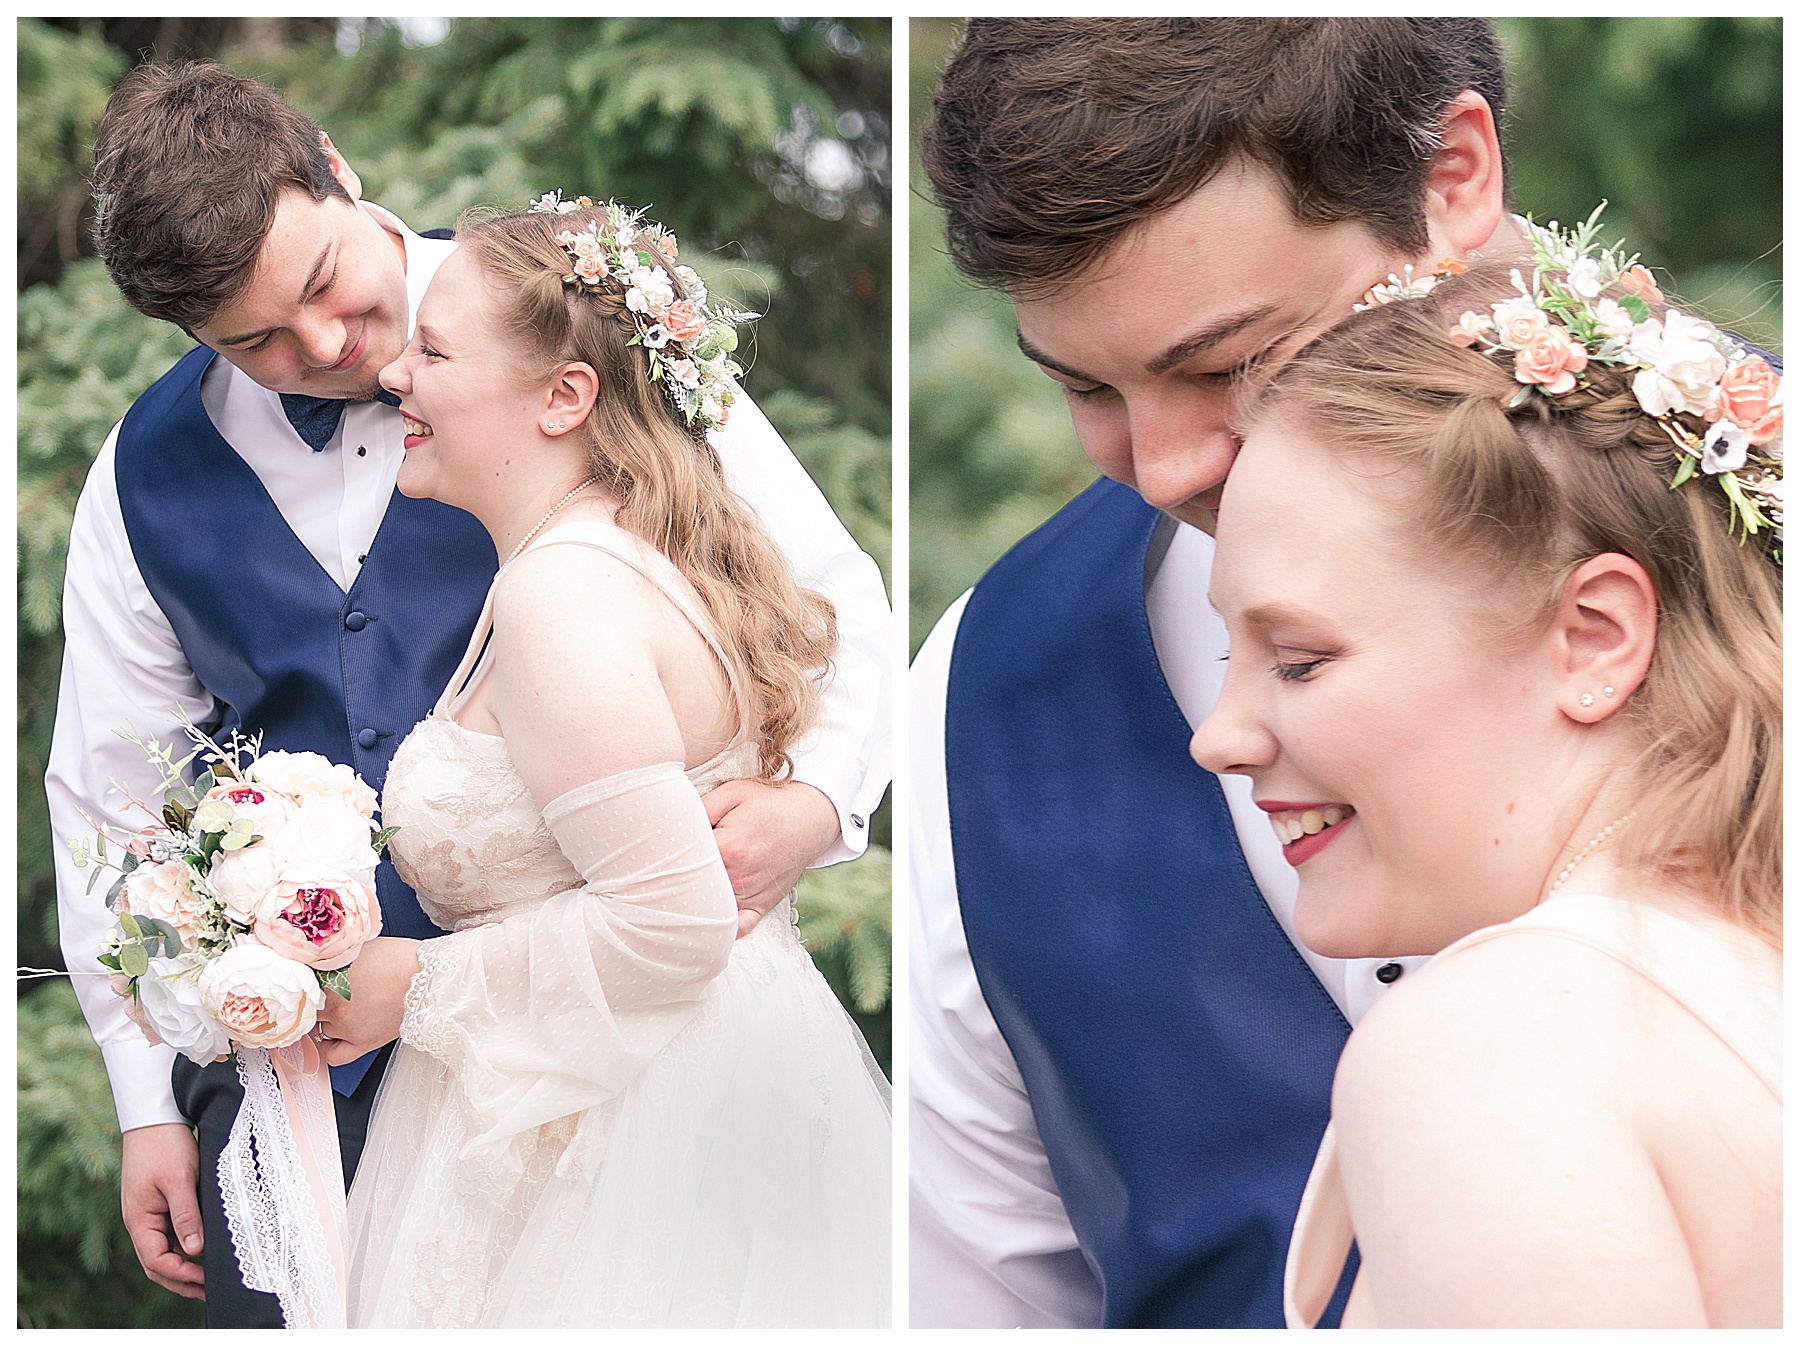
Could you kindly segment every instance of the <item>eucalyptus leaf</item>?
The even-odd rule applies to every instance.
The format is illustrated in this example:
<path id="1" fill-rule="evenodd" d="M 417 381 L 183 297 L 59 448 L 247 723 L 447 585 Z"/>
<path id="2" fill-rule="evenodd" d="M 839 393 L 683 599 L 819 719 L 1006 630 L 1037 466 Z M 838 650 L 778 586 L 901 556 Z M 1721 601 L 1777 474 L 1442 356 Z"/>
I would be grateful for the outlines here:
<path id="1" fill-rule="evenodd" d="M 136 917 L 127 912 L 120 915 L 120 926 L 131 939 L 138 940 L 143 938 L 143 929 Z"/>
<path id="2" fill-rule="evenodd" d="M 121 946 L 119 953 L 120 970 L 126 975 L 134 978 L 144 975 L 148 970 L 148 955 L 141 945 L 133 943 Z"/>
<path id="3" fill-rule="evenodd" d="M 198 806 L 199 798 L 195 791 L 187 785 L 178 783 L 165 794 L 165 803 L 178 803 L 185 809 L 191 811 Z"/>
<path id="4" fill-rule="evenodd" d="M 213 771 L 209 768 L 201 773 L 195 780 L 194 788 L 197 793 L 203 795 L 211 791 L 217 783 Z"/>
<path id="5" fill-rule="evenodd" d="M 348 976 L 342 969 L 328 970 L 315 969 L 315 975 L 322 988 L 336 994 L 347 1001 L 351 1000 L 351 988 Z"/>
<path id="6" fill-rule="evenodd" d="M 120 868 L 122 874 L 128 874 L 135 870 L 142 862 L 140 857 L 133 853 L 127 852 L 121 863 Z"/>
<path id="7" fill-rule="evenodd" d="M 126 876 L 121 874 L 110 887 L 105 898 L 105 904 L 109 910 L 113 909 L 125 885 Z M 98 877 L 99 871 L 96 871 L 94 878 Z M 90 881 L 90 892 L 92 885 Z"/>

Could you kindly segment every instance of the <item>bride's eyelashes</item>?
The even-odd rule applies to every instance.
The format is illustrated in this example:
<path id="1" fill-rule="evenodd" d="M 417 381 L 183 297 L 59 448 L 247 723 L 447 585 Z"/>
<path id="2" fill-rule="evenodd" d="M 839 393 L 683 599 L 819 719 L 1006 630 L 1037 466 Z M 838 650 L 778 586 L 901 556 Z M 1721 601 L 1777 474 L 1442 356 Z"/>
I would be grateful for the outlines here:
<path id="1" fill-rule="evenodd" d="M 1299 682 L 1309 680 L 1316 671 L 1330 660 L 1330 655 L 1311 651 L 1294 651 L 1296 658 L 1283 658 L 1278 656 L 1270 669 L 1276 677 L 1286 682 Z"/>

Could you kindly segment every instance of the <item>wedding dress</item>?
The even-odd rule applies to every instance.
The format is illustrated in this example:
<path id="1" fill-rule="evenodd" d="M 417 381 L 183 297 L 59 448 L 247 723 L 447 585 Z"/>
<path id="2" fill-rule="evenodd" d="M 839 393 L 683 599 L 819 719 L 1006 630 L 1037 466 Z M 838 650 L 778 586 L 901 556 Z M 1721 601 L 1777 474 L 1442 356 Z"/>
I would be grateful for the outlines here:
<path id="1" fill-rule="evenodd" d="M 387 779 L 382 822 L 398 826 L 392 857 L 432 919 L 454 933 L 425 943 L 350 1199 L 349 1305 L 352 1326 L 881 1326 L 889 1323 L 889 1094 L 864 1042 L 797 939 L 791 896 L 726 952 L 715 925 L 736 915 L 698 793 L 755 772 L 756 746 L 743 738 L 696 769 L 665 763 L 576 788 L 539 811 L 500 738 L 460 727 L 452 715 L 485 671 L 492 592 L 461 666 L 430 716 L 400 746 Z M 739 681 L 691 587 L 662 555 L 614 525 L 574 520 L 547 532 L 531 546 L 584 545 L 604 550 L 645 576 L 691 621 L 722 661 L 743 710 Z M 557 843 L 583 827 L 580 870 Z M 717 905 L 722 882 L 724 911 L 701 915 L 695 894 Z M 724 970 L 694 954 L 710 938 Z"/>
<path id="2" fill-rule="evenodd" d="M 1782 993 L 1779 964 L 1753 934 L 1715 919 L 1699 923 L 1643 903 L 1596 893 L 1570 893 L 1553 898 L 1510 922 L 1472 932 L 1439 953 L 1429 966 L 1434 968 L 1465 948 L 1517 934 L 1550 934 L 1582 943 L 1620 962 L 1683 1007 L 1749 1068 L 1779 1106 L 1781 1101 Z M 1338 1283 L 1355 1236 L 1338 1160 L 1334 1125 L 1328 1124 L 1301 1200 L 1285 1268 L 1285 1315 L 1289 1328 L 1312 1328 L 1320 1320 Z M 1359 1274 L 1343 1313 L 1343 1327 L 1378 1327 Z"/>

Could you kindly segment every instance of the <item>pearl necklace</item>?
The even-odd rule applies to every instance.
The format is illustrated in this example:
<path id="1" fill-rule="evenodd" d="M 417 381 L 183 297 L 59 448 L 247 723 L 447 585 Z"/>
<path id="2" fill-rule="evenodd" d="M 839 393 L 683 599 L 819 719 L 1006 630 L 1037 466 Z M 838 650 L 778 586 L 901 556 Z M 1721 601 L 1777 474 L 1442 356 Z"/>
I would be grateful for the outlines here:
<path id="1" fill-rule="evenodd" d="M 599 477 L 592 474 L 555 503 L 526 534 L 501 565 L 500 570 L 512 563 L 538 534 L 554 515 L 588 487 L 598 483 Z"/>
<path id="2" fill-rule="evenodd" d="M 1591 839 L 1564 867 L 1545 894 L 1546 901 L 1557 892 L 1577 866 L 1603 845 L 1620 828 L 1634 817 L 1636 813 L 1630 813 L 1616 820 Z"/>

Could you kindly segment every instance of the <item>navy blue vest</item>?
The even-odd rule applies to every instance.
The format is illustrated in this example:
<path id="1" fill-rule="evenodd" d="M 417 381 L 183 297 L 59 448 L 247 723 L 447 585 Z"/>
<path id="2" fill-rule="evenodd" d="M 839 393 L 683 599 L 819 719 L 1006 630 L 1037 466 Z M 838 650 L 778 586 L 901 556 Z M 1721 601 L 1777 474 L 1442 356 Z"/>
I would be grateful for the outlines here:
<path id="1" fill-rule="evenodd" d="M 399 741 L 431 708 L 460 660 L 498 563 L 491 538 L 470 514 L 434 501 L 392 495 L 373 544 L 349 593 L 344 593 L 293 533 L 255 474 L 215 429 L 201 401 L 200 382 L 215 353 L 203 347 L 191 351 L 139 398 L 122 421 L 116 447 L 116 482 L 127 538 L 150 593 L 167 617 L 198 680 L 225 708 L 221 731 L 262 732 L 264 750 L 312 751 L 351 766 L 379 791 Z M 415 895 L 384 859 L 376 874 L 385 934 L 415 938 L 442 934 L 422 913 Z M 368 1065 L 334 1068 L 334 1086 L 351 1089 Z"/>
<path id="2" fill-rule="evenodd" d="M 956 632 L 946 708 L 946 769 L 957 886 L 970 953 L 985 999 L 1019 1065 L 1055 1178 L 1083 1252 L 1101 1284 L 1105 1326 L 1281 1326 L 1283 1261 L 1305 1180 L 1329 1115 L 1329 1087 L 1349 1026 L 1269 911 L 1245 863 L 1219 782 L 1188 758 L 1189 729 L 1156 660 L 1143 596 L 1147 557 L 1159 515 L 1128 488 L 1102 480 L 1014 548 L 977 584 Z M 1325 1321 L 1335 1326 L 1354 1270 L 1354 1258 Z"/>

